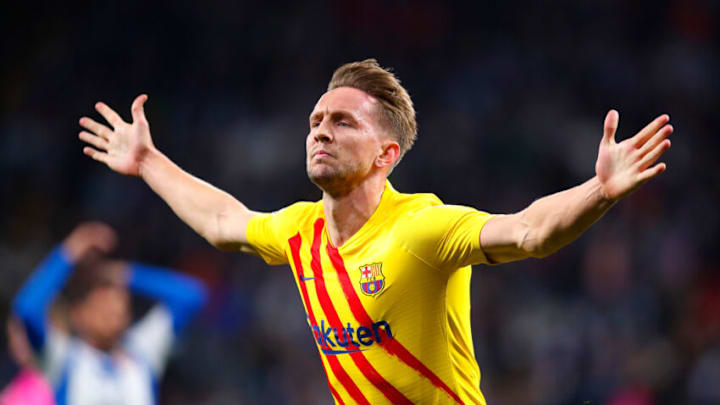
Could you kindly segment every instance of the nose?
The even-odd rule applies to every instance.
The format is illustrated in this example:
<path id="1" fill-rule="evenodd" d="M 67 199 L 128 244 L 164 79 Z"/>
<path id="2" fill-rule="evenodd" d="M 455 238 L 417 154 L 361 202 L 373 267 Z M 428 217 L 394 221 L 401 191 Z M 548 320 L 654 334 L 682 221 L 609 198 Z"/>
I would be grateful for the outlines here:
<path id="1" fill-rule="evenodd" d="M 330 142 L 331 138 L 324 132 L 316 132 L 314 136 L 314 138 L 316 142 L 325 143 Z"/>
<path id="2" fill-rule="evenodd" d="M 331 131 L 328 127 L 327 120 L 323 119 L 318 126 L 314 128 L 313 135 L 313 139 L 317 142 L 325 143 L 333 141 L 333 136 Z"/>

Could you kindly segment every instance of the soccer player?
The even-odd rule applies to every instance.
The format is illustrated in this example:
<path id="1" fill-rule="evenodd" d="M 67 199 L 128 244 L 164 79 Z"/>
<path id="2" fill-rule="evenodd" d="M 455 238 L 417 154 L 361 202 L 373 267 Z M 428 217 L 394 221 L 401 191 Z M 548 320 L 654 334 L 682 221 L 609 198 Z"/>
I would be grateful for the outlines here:
<path id="1" fill-rule="evenodd" d="M 545 257 L 575 239 L 620 199 L 665 170 L 665 163 L 653 164 L 670 147 L 668 115 L 659 116 L 633 137 L 616 144 L 615 134 L 620 116 L 613 109 L 607 114 L 593 178 L 573 188 L 539 199 L 517 214 L 493 215 L 468 207 L 443 204 L 434 194 L 401 194 L 391 186 L 386 177 L 412 145 L 416 136 L 415 112 L 410 97 L 395 76 L 371 59 L 340 66 L 311 112 L 306 143 L 306 168 L 309 179 L 324 192 L 321 202 L 298 202 L 272 214 L 252 211 L 230 195 L 184 172 L 154 147 L 143 108 L 148 96 L 138 95 L 131 107 L 133 123 L 126 123 L 114 110 L 99 101 L 95 107 L 110 126 L 86 117 L 80 118 L 80 139 L 90 144 L 83 152 L 120 173 L 141 177 L 185 222 L 217 248 L 256 254 L 272 265 L 289 263 L 306 311 L 308 323 L 318 347 L 332 396 L 337 404 L 451 404 L 484 404 L 471 336 L 469 286 L 472 264 L 497 264 L 530 257 Z"/>
<path id="2" fill-rule="evenodd" d="M 205 288 L 196 280 L 167 270 L 134 263 L 108 260 L 97 254 L 110 252 L 115 243 L 115 232 L 106 225 L 99 223 L 85 223 L 76 227 L 63 243 L 52 251 L 23 286 L 13 302 L 13 314 L 22 321 L 30 342 L 40 361 L 40 366 L 55 392 L 55 398 L 58 405 L 113 404 L 151 405 L 157 402 L 157 382 L 162 373 L 174 338 L 203 304 L 206 298 Z M 71 298 L 69 313 L 71 334 L 64 327 L 59 327 L 48 320 L 48 307 L 70 277 L 78 263 L 84 264 L 84 270 L 94 272 L 85 276 L 90 281 L 87 289 L 77 288 Z M 130 326 L 131 314 L 128 287 L 134 292 L 161 301 L 142 318 Z"/>

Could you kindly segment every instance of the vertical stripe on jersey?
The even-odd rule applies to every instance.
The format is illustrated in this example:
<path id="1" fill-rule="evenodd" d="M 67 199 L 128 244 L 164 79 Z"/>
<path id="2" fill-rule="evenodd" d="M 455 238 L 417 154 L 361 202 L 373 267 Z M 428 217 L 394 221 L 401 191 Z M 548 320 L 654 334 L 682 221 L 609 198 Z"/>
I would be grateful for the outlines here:
<path id="1" fill-rule="evenodd" d="M 334 388 L 328 381 L 329 389 L 330 387 L 331 394 L 336 401 L 341 405 L 345 405 L 345 404 L 342 399 L 338 393 Z M 327 375 L 324 364 L 321 358 L 321 362 L 323 365 L 323 369 L 326 373 Z"/>
<path id="2" fill-rule="evenodd" d="M 444 391 L 458 403 L 463 404 L 461 398 L 454 392 L 435 374 L 401 344 L 395 339 L 385 339 L 377 343 L 389 353 L 397 357 L 406 364 L 415 370 L 438 388 Z M 328 243 L 327 246 L 327 252 L 338 274 L 343 291 L 353 314 L 360 324 L 372 325 L 374 322 L 366 311 L 356 293 L 349 278 L 344 262 L 337 249 Z"/>
<path id="3" fill-rule="evenodd" d="M 315 284 L 319 302 L 326 317 L 330 325 L 337 331 L 342 329 L 343 325 L 333 305 L 327 290 L 323 276 L 320 254 L 321 235 L 324 228 L 324 220 L 321 218 L 314 223 L 314 232 L 313 241 L 311 249 L 311 267 L 313 271 Z M 363 354 L 359 352 L 348 353 L 353 361 L 366 378 L 393 404 L 407 404 L 412 405 L 412 402 L 380 375 Z M 326 356 L 329 359 L 335 355 Z"/>
<path id="4" fill-rule="evenodd" d="M 299 233 L 288 240 L 291 250 L 293 260 L 297 274 L 298 280 L 298 285 L 300 286 L 303 302 L 305 306 L 307 315 L 312 325 L 316 325 L 317 323 L 310 303 L 306 285 L 302 280 L 304 276 L 304 272 L 300 255 L 300 249 L 302 244 L 302 240 Z M 345 385 L 344 380 L 349 378 L 335 358 L 335 362 L 328 361 L 333 372 L 341 383 Z M 345 405 L 339 394 L 330 382 L 329 375 L 321 358 L 321 363 L 327 379 L 329 389 L 334 398 L 342 405 Z M 321 351 L 319 350 L 321 357 L 322 357 Z"/>

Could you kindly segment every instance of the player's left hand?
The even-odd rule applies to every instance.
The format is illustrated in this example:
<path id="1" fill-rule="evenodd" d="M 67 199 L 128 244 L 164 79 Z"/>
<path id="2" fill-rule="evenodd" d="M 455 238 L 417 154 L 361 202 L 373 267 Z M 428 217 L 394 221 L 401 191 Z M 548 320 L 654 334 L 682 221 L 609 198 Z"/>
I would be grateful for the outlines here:
<path id="1" fill-rule="evenodd" d="M 670 139 L 666 139 L 673 131 L 673 127 L 668 124 L 670 118 L 665 113 L 651 122 L 634 136 L 619 143 L 615 142 L 615 134 L 618 126 L 619 118 L 618 111 L 610 110 L 605 118 L 604 127 L 604 133 L 599 148 L 598 158 L 595 167 L 597 176 L 601 184 L 603 197 L 611 201 L 616 201 L 628 195 L 642 184 L 663 172 L 666 168 L 665 162 L 653 165 L 658 159 L 671 145 Z"/>

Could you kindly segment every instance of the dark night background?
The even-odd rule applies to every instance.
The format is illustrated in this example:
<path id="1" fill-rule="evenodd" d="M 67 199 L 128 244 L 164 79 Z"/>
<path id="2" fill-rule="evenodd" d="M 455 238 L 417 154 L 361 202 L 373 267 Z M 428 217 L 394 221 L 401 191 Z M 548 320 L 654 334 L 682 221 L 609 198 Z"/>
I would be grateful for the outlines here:
<path id="1" fill-rule="evenodd" d="M 319 404 L 331 400 L 295 286 L 286 267 L 268 268 L 259 259 L 216 251 L 181 222 L 140 180 L 120 176 L 82 154 L 77 119 L 85 114 L 99 118 L 92 105 L 102 99 L 128 119 L 130 103 L 138 93 L 150 94 L 146 109 L 156 146 L 183 168 L 229 192 L 253 209 L 271 211 L 298 200 L 321 197 L 304 174 L 304 145 L 308 115 L 336 67 L 345 62 L 372 57 L 395 70 L 413 98 L 418 113 L 419 139 L 390 179 L 402 192 L 434 192 L 445 201 L 500 213 L 520 210 L 537 198 L 592 178 L 604 115 L 612 107 L 621 112 L 618 140 L 629 137 L 660 113 L 670 113 L 675 130 L 672 147 L 663 158 L 669 170 L 618 205 L 577 242 L 546 259 L 476 269 L 472 283 L 474 348 L 483 374 L 482 389 L 490 404 L 720 404 L 720 256 L 718 252 L 720 175 L 718 141 L 719 3 L 710 0 L 668 1 L 499 2 L 450 5 L 442 2 L 365 0 L 330 2 L 121 2 L 103 5 L 96 2 L 15 2 L 0 13 L 0 269 L 0 315 L 6 316 L 13 295 L 45 254 L 83 220 L 104 220 L 117 229 L 121 243 L 116 256 L 176 268 L 206 280 L 212 299 L 176 347 L 160 391 L 163 404 Z M 2 386 L 9 381 L 16 369 L 4 350 L 0 356 Z"/>

